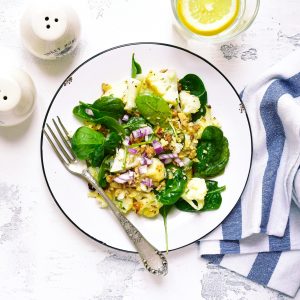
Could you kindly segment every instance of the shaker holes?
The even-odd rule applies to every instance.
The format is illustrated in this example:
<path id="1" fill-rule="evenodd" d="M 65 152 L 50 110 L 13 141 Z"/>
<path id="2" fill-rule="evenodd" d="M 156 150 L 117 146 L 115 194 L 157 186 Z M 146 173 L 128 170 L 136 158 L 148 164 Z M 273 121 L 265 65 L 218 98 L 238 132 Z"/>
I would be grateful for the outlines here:
<path id="1" fill-rule="evenodd" d="M 47 15 L 45 18 L 45 21 L 49 21 L 50 19 Z M 46 27 L 48 29 L 52 28 L 51 27 L 50 24 L 47 24 Z M 57 22 L 60 20 L 57 18 L 55 18 L 54 21 Z"/>

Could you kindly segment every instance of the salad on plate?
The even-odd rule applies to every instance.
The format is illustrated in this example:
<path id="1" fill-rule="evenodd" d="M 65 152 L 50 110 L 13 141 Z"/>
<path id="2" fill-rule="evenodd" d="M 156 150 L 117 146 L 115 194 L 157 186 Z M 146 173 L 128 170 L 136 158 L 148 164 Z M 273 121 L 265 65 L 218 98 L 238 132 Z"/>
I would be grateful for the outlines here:
<path id="1" fill-rule="evenodd" d="M 118 82 L 102 82 L 102 96 L 92 103 L 80 103 L 73 109 L 73 113 L 83 124 L 73 135 L 71 141 L 72 148 L 78 159 L 86 161 L 92 174 L 106 193 L 124 214 L 132 211 L 141 216 L 152 218 L 162 214 L 166 225 L 167 215 L 173 208 L 186 212 L 200 212 L 219 209 L 222 201 L 221 192 L 225 190 L 224 186 L 220 187 L 214 177 L 223 173 L 230 157 L 228 142 L 217 119 L 213 116 L 211 107 L 208 103 L 205 85 L 197 74 L 188 74 L 179 79 L 174 70 L 169 69 L 153 70 L 143 73 L 133 54 L 131 64 L 131 76 Z M 90 188 L 89 196 L 96 198 L 102 208 L 107 206 L 103 198 Z"/>

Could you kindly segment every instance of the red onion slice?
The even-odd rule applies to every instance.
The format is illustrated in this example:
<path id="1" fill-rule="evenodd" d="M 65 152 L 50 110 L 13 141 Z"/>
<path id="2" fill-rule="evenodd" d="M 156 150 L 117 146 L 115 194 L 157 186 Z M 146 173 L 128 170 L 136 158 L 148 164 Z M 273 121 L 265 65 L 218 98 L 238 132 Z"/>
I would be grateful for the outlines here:
<path id="1" fill-rule="evenodd" d="M 138 150 L 133 148 L 128 148 L 128 152 L 135 155 L 136 154 L 138 153 Z"/>
<path id="2" fill-rule="evenodd" d="M 123 184 L 127 182 L 132 181 L 134 178 L 134 173 L 133 171 L 129 171 L 127 172 L 122 174 L 117 177 L 116 176 L 113 180 L 118 183 Z"/>
<path id="3" fill-rule="evenodd" d="M 163 152 L 164 151 L 163 147 L 160 142 L 159 142 L 156 140 L 155 139 L 152 143 L 154 149 L 157 155 L 158 154 L 159 154 Z"/>
<path id="4" fill-rule="evenodd" d="M 184 165 L 183 161 L 179 158 L 178 157 L 174 159 L 174 161 L 179 167 L 183 167 Z"/>
<path id="5" fill-rule="evenodd" d="M 139 173 L 142 174 L 143 174 L 147 173 L 147 169 L 148 169 L 147 165 L 143 165 L 138 168 L 139 169 Z"/>
<path id="6" fill-rule="evenodd" d="M 124 138 L 123 145 L 128 146 L 130 145 L 130 138 L 131 137 L 127 136 Z"/>
<path id="7" fill-rule="evenodd" d="M 151 165 L 153 161 L 147 157 L 146 156 L 142 156 L 141 159 L 141 165 Z"/>
<path id="8" fill-rule="evenodd" d="M 86 114 L 88 114 L 90 116 L 94 116 L 94 114 L 92 110 L 88 108 L 85 109 Z"/>
<path id="9" fill-rule="evenodd" d="M 177 158 L 179 156 L 175 153 L 170 153 L 166 154 L 163 154 L 159 155 L 159 159 L 162 160 Z"/>
<path id="10" fill-rule="evenodd" d="M 140 182 L 148 187 L 152 187 L 153 185 L 152 179 L 150 178 L 146 178 L 144 179 Z"/>
<path id="11" fill-rule="evenodd" d="M 152 134 L 153 132 L 152 128 L 148 126 L 144 127 L 142 127 L 136 130 L 132 131 L 132 133 L 131 134 L 134 139 L 143 138 L 148 135 Z"/>
<path id="12" fill-rule="evenodd" d="M 125 114 L 122 119 L 122 121 L 127 122 L 129 120 L 129 116 L 126 114 Z"/>
<path id="13" fill-rule="evenodd" d="M 161 161 L 165 164 L 168 164 L 172 162 L 172 159 L 168 158 L 168 159 L 163 160 Z"/>

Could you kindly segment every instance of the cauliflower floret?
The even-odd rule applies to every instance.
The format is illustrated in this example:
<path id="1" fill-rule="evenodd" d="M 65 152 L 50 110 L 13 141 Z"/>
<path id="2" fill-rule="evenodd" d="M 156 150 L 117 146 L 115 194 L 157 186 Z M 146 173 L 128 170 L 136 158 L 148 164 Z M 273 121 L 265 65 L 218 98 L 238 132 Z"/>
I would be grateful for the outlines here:
<path id="1" fill-rule="evenodd" d="M 118 172 L 127 170 L 135 167 L 139 164 L 139 160 L 137 156 L 130 153 L 126 153 L 125 149 L 121 148 L 117 150 L 114 160 L 111 167 L 110 172 Z M 125 160 L 126 158 L 126 162 Z"/>
<path id="2" fill-rule="evenodd" d="M 137 74 L 135 78 L 140 81 L 143 81 L 145 78 L 145 74 L 139 73 L 141 74 Z"/>
<path id="3" fill-rule="evenodd" d="M 166 101 L 170 104 L 172 105 L 176 105 L 178 101 L 178 85 L 177 80 L 178 82 L 177 76 L 175 72 L 170 70 L 166 70 L 168 71 L 164 71 L 156 72 L 150 71 L 145 80 L 147 84 L 150 88 L 152 90 L 159 95 Z"/>
<path id="4" fill-rule="evenodd" d="M 139 200 L 135 201 L 133 207 L 133 209 L 137 214 L 145 216 L 150 218 L 156 216 L 159 212 L 159 210 L 162 206 L 162 204 L 157 200 L 155 195 L 151 192 L 149 193 L 142 193 L 142 195 Z"/>
<path id="5" fill-rule="evenodd" d="M 118 208 L 124 213 L 126 214 L 127 213 L 133 208 L 133 199 L 127 198 L 120 200 L 117 198 L 113 200 L 113 201 Z"/>
<path id="6" fill-rule="evenodd" d="M 207 189 L 206 184 L 204 179 L 200 178 L 190 178 L 192 179 L 188 182 L 184 192 L 181 197 L 191 205 L 194 209 L 199 210 L 204 206 L 204 199 L 207 193 Z"/>
<path id="7" fill-rule="evenodd" d="M 139 80 L 131 78 L 131 79 L 128 80 L 128 87 L 127 94 L 124 101 L 126 105 L 125 106 L 125 110 L 131 111 L 132 109 L 136 107 L 135 100 L 137 96 L 141 83 Z"/>
<path id="8" fill-rule="evenodd" d="M 119 98 L 124 102 L 123 98 L 124 99 L 125 98 L 127 90 L 127 83 L 124 81 L 120 81 L 122 82 L 119 82 L 111 84 L 107 84 L 103 85 L 102 83 L 102 89 L 106 92 L 104 92 L 103 96 L 113 96 Z"/>
<path id="9" fill-rule="evenodd" d="M 147 168 L 147 172 L 145 173 L 145 177 L 149 177 L 150 178 L 154 181 L 156 181 L 158 182 L 164 179 L 165 177 L 165 173 L 166 173 L 164 164 L 158 159 L 157 158 L 153 158 L 152 160 L 152 164 Z"/>
<path id="10" fill-rule="evenodd" d="M 187 114 L 196 113 L 200 108 L 200 102 L 198 97 L 194 95 L 191 95 L 189 92 L 185 91 L 181 91 L 179 94 L 180 101 L 182 112 Z"/>
<path id="11" fill-rule="evenodd" d="M 133 205 L 133 199 L 128 198 L 127 196 L 126 198 L 125 198 L 121 200 L 122 202 L 122 209 L 124 213 L 126 213 L 130 211 L 132 209 Z"/>
<path id="12" fill-rule="evenodd" d="M 113 95 L 113 96 L 121 99 L 125 105 L 125 110 L 131 111 L 132 109 L 136 107 L 135 100 L 139 90 L 141 83 L 139 80 L 132 78 L 125 80 L 121 82 L 115 83 L 111 85 L 107 85 L 105 90 L 106 90 L 103 96 L 108 96 Z"/>

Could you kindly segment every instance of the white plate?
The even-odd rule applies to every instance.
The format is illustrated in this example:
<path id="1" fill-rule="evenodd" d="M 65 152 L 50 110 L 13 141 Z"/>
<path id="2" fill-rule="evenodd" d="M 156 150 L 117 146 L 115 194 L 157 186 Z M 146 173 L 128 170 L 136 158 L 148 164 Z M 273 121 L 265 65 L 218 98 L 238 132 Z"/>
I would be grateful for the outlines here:
<path id="1" fill-rule="evenodd" d="M 208 101 L 212 108 L 213 113 L 220 122 L 225 135 L 228 139 L 231 155 L 225 173 L 217 178 L 221 185 L 226 185 L 226 190 L 222 194 L 223 201 L 219 210 L 200 213 L 188 213 L 175 210 L 168 216 L 169 249 L 173 250 L 187 245 L 201 238 L 210 232 L 223 221 L 236 204 L 245 186 L 250 169 L 252 154 L 252 137 L 247 115 L 236 91 L 224 75 L 208 62 L 199 56 L 184 49 L 170 45 L 155 43 L 137 43 L 124 45 L 107 50 L 89 59 L 72 72 L 63 84 L 59 88 L 48 109 L 43 126 L 47 123 L 52 123 L 51 119 L 56 116 L 60 116 L 69 131 L 74 132 L 81 124 L 72 114 L 73 107 L 77 105 L 79 101 L 91 102 L 101 96 L 101 82 L 114 82 L 129 76 L 131 71 L 131 56 L 134 52 L 137 60 L 141 65 L 144 73 L 151 69 L 158 70 L 165 68 L 176 70 L 179 79 L 189 73 L 194 73 L 200 76 L 204 82 L 208 93 Z M 59 207 L 72 223 L 89 236 L 98 241 L 111 247 L 127 251 L 136 251 L 109 209 L 101 209 L 96 200 L 88 197 L 88 190 L 87 183 L 81 179 L 68 173 L 55 155 L 47 141 L 41 137 L 41 156 L 44 173 L 50 192 Z M 165 250 L 165 241 L 163 221 L 161 217 L 149 219 L 130 213 L 128 217 L 151 243 L 160 250 Z"/>

